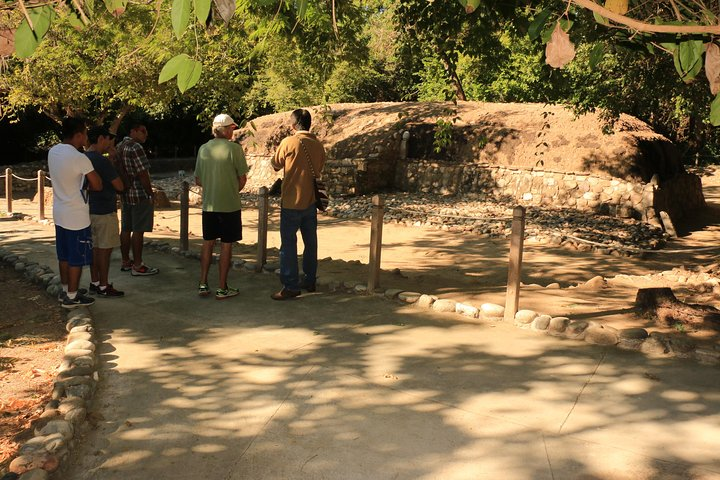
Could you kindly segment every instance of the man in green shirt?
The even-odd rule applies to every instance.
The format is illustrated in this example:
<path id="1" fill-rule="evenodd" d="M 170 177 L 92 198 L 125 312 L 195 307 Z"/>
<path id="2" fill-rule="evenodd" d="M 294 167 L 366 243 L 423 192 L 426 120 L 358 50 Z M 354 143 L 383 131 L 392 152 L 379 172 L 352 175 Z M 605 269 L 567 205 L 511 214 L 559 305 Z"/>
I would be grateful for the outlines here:
<path id="1" fill-rule="evenodd" d="M 230 140 L 237 125 L 228 114 L 219 114 L 213 121 L 212 131 L 214 138 L 199 148 L 195 169 L 195 180 L 197 185 L 202 187 L 202 215 L 203 245 L 201 255 L 201 272 L 198 290 L 199 295 L 207 296 L 211 293 L 208 284 L 208 274 L 216 239 L 221 238 L 221 250 L 219 266 L 219 283 L 215 298 L 219 300 L 233 297 L 239 293 L 237 289 L 228 286 L 227 279 L 231 263 L 233 243 L 242 239 L 241 207 L 240 192 L 246 184 L 248 168 L 243 150 L 240 145 Z"/>

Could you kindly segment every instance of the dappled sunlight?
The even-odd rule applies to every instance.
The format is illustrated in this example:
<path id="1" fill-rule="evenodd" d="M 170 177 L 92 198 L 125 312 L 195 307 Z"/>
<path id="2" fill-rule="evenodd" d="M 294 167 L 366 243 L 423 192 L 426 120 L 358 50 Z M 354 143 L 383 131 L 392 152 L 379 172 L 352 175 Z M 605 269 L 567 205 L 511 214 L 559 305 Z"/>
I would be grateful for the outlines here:
<path id="1" fill-rule="evenodd" d="M 709 478 L 720 473 L 717 453 L 720 434 L 720 394 L 716 389 L 717 368 L 670 359 L 650 359 L 640 354 L 542 335 L 500 322 L 489 322 L 436 312 L 368 296 L 320 293 L 289 302 L 271 302 L 268 295 L 278 286 L 275 276 L 230 272 L 241 293 L 235 300 L 219 302 L 194 296 L 197 262 L 173 256 L 152 254 L 162 273 L 154 279 L 120 277 L 129 287 L 127 300 L 95 304 L 93 314 L 100 337 L 101 381 L 95 398 L 102 417 L 79 449 L 84 474 L 67 478 L 105 480 L 163 477 L 168 467 L 182 468 L 182 478 L 260 479 L 493 479 L 514 480 L 566 478 L 633 479 L 662 478 L 667 471 L 679 478 Z"/>

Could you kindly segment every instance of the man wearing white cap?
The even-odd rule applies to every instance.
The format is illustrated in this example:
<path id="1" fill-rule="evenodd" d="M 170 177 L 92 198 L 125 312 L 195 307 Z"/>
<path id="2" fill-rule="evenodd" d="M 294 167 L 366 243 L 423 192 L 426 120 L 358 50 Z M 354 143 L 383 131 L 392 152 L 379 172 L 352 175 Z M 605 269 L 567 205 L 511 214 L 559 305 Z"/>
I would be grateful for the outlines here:
<path id="1" fill-rule="evenodd" d="M 242 239 L 241 207 L 240 192 L 246 184 L 248 168 L 243 150 L 240 145 L 231 141 L 236 125 L 235 121 L 227 114 L 220 114 L 214 118 L 212 128 L 214 138 L 200 147 L 195 168 L 195 176 L 196 184 L 202 187 L 202 215 L 203 245 L 201 255 L 201 272 L 198 290 L 200 296 L 210 296 L 210 289 L 208 283 L 208 274 L 216 239 L 221 238 L 221 250 L 219 266 L 219 283 L 215 293 L 216 299 L 220 300 L 235 296 L 239 293 L 237 288 L 228 287 L 227 280 L 231 262 L 233 243 Z"/>

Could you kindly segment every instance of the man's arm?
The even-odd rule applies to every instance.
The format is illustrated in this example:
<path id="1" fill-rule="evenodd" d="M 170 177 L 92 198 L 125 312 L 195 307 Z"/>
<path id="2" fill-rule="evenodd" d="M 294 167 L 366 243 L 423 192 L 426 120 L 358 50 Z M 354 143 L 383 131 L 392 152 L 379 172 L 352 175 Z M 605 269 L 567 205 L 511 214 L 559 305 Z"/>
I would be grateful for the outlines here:
<path id="1" fill-rule="evenodd" d="M 113 187 L 117 192 L 121 192 L 125 190 L 124 184 L 121 178 L 119 176 L 114 179 L 113 179 L 111 183 Z"/>
<path id="2" fill-rule="evenodd" d="M 141 183 L 145 192 L 149 197 L 153 197 L 153 191 L 150 176 L 148 170 L 142 170 L 137 176 Z"/>
<path id="3" fill-rule="evenodd" d="M 85 174 L 88 182 L 88 189 L 94 191 L 98 191 L 102 190 L 102 180 L 99 174 L 94 170 L 93 170 Z"/>
<path id="4" fill-rule="evenodd" d="M 247 174 L 238 177 L 238 183 L 239 187 L 238 191 L 242 191 L 244 188 L 247 182 Z"/>
<path id="5" fill-rule="evenodd" d="M 271 160 L 271 165 L 274 169 L 276 171 L 283 169 L 285 161 L 284 154 L 284 140 L 283 140 L 276 151 Z"/>

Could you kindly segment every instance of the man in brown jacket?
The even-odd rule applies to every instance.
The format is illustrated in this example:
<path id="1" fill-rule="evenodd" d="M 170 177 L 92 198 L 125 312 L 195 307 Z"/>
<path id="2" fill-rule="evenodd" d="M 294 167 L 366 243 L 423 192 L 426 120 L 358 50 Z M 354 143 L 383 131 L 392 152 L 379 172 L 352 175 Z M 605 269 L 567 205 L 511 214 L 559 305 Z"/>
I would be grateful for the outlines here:
<path id="1" fill-rule="evenodd" d="M 317 261 L 317 213 L 313 180 L 314 174 L 319 177 L 326 160 L 325 148 L 315 135 L 309 132 L 311 125 L 311 113 L 304 109 L 298 109 L 291 112 L 290 121 L 294 134 L 282 140 L 272 160 L 272 165 L 276 170 L 284 170 L 284 178 L 282 183 L 280 231 L 281 238 L 280 259 L 280 278 L 283 285 L 283 289 L 270 297 L 275 300 L 285 300 L 299 296 L 302 289 L 312 292 L 316 289 Z M 303 260 L 304 278 L 301 283 L 298 270 L 297 233 L 300 229 L 304 245 Z"/>

